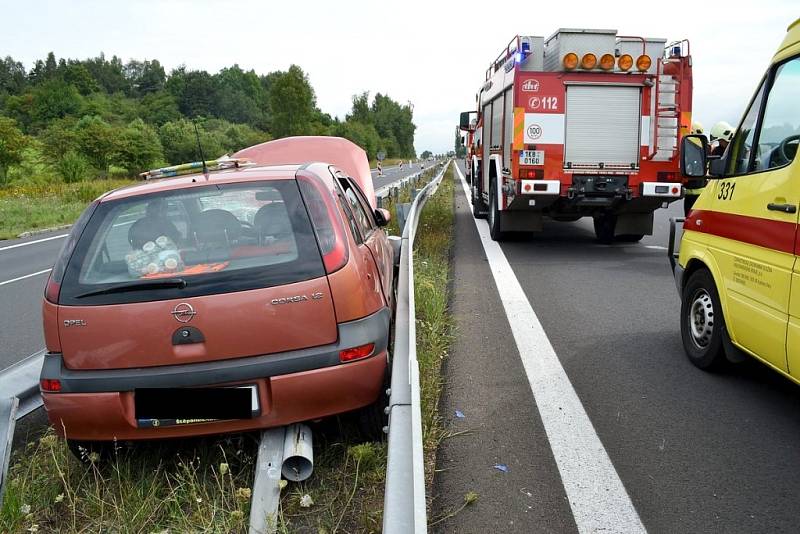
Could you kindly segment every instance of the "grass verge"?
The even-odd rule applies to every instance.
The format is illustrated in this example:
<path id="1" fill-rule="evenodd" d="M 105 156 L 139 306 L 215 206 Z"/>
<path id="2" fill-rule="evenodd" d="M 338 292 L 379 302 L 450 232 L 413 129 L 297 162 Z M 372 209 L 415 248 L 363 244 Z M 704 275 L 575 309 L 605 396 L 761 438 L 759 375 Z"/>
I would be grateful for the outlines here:
<path id="1" fill-rule="evenodd" d="M 49 228 L 73 223 L 90 202 L 107 191 L 134 183 L 129 180 L 98 180 L 70 184 L 24 185 L 0 189 L 0 239 L 11 239 L 26 231 Z"/>
<path id="2" fill-rule="evenodd" d="M 415 295 L 417 335 L 417 356 L 420 368 L 421 392 L 421 406 L 425 460 L 426 485 L 429 496 L 434 472 L 436 451 L 445 434 L 438 408 L 442 387 L 441 366 L 450 349 L 452 338 L 452 322 L 448 310 L 449 294 L 448 286 L 451 270 L 451 250 L 453 234 L 454 208 L 453 198 L 454 184 L 454 169 L 451 163 L 437 192 L 426 204 L 421 217 L 415 243 L 414 260 Z"/>

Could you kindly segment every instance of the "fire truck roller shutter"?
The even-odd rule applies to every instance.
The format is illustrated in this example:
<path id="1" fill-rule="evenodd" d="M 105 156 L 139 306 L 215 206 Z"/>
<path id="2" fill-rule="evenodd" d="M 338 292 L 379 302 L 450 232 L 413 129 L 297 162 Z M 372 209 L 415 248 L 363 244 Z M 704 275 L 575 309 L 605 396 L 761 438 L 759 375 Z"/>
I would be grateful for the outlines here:
<path id="1" fill-rule="evenodd" d="M 601 165 L 608 167 L 639 165 L 641 110 L 641 88 L 636 86 L 592 85 L 568 85 L 566 92 L 566 107 L 565 166 L 571 164 L 579 168 L 597 168 Z"/>

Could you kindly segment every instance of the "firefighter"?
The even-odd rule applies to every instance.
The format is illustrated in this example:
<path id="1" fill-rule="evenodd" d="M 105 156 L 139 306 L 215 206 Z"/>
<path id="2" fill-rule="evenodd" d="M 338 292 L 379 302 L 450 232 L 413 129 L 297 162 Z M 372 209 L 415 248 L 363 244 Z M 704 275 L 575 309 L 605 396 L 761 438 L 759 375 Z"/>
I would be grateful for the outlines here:
<path id="1" fill-rule="evenodd" d="M 720 121 L 713 126 L 710 133 L 711 147 L 711 156 L 722 156 L 733 136 L 733 127 L 728 123 L 724 121 Z"/>
<path id="2" fill-rule="evenodd" d="M 685 216 L 688 216 L 695 202 L 702 191 L 706 184 L 706 178 L 694 178 L 688 180 L 685 188 L 684 207 Z M 690 133 L 694 135 L 704 135 L 704 130 L 702 124 L 698 122 L 692 122 Z M 692 137 L 690 141 L 699 145 L 700 141 Z"/>

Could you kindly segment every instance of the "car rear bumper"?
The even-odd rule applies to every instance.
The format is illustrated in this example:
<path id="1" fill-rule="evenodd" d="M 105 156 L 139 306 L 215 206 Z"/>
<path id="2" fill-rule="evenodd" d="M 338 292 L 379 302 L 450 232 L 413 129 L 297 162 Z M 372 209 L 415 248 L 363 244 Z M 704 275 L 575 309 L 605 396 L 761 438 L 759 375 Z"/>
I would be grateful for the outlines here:
<path id="1" fill-rule="evenodd" d="M 390 316 L 388 308 L 368 317 L 339 325 L 339 341 L 335 344 L 285 353 L 202 363 L 145 368 L 109 370 L 71 370 L 66 368 L 60 354 L 46 354 L 41 378 L 61 380 L 62 392 L 43 392 L 44 405 L 51 423 L 59 434 L 71 439 L 86 440 L 124 440 L 180 437 L 243 431 L 277 426 L 320 418 L 354 410 L 374 402 L 381 393 L 387 367 L 387 350 Z M 250 419 L 209 422 L 157 427 L 138 427 L 134 398 L 136 388 L 172 388 L 225 385 L 256 384 L 258 391 L 260 414 Z M 339 359 L 339 350 L 363 345 L 375 342 L 373 355 L 365 359 L 342 364 Z"/>

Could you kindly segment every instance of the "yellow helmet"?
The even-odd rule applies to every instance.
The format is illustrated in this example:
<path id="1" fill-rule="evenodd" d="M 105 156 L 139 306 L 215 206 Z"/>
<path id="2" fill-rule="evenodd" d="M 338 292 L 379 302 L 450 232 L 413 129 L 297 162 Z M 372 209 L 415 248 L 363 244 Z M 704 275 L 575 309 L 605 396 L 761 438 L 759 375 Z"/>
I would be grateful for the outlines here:
<path id="1" fill-rule="evenodd" d="M 690 134 L 699 135 L 700 135 L 704 134 L 704 130 L 703 126 L 700 122 L 694 121 L 696 122 L 692 122 L 691 127 Z"/>
<path id="2" fill-rule="evenodd" d="M 733 136 L 733 132 L 734 128 L 730 124 L 725 121 L 720 121 L 713 126 L 710 133 L 710 137 L 712 141 L 718 139 L 722 139 L 726 141 L 730 142 Z"/>

